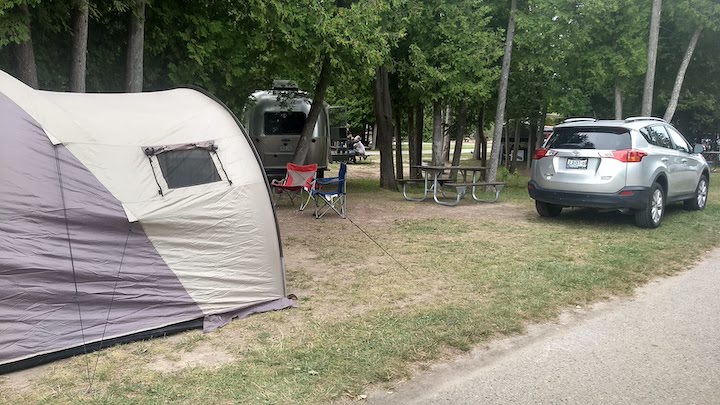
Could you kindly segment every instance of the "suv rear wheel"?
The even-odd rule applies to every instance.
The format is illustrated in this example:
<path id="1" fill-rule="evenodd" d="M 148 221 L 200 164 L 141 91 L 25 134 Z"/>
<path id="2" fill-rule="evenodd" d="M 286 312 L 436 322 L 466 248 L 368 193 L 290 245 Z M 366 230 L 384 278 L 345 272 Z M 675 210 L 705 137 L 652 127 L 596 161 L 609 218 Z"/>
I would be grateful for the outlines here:
<path id="1" fill-rule="evenodd" d="M 697 185 L 694 198 L 684 201 L 684 205 L 685 209 L 694 211 L 699 210 L 703 210 L 706 206 L 708 190 L 708 182 L 706 176 L 702 175 Z"/>
<path id="2" fill-rule="evenodd" d="M 538 213 L 541 217 L 555 217 L 559 216 L 563 208 L 562 206 L 543 202 L 536 200 L 535 203 L 536 209 Z"/>
<path id="3" fill-rule="evenodd" d="M 644 208 L 636 211 L 635 216 L 636 224 L 643 228 L 656 228 L 660 225 L 665 209 L 665 197 L 663 188 L 656 181 L 651 188 L 650 196 Z"/>

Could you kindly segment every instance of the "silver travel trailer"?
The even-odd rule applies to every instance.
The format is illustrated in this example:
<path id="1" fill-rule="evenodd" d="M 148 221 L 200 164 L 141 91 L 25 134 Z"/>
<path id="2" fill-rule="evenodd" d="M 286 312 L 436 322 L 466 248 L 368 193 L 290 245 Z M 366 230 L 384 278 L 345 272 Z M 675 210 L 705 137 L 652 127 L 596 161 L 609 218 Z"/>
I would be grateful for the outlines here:
<path id="1" fill-rule="evenodd" d="M 284 80 L 274 80 L 272 90 L 257 91 L 250 96 L 250 102 L 244 113 L 245 126 L 256 148 L 268 177 L 284 177 L 287 163 L 291 162 L 294 154 L 312 102 L 307 93 L 299 90 L 295 82 Z M 318 167 L 318 175 L 321 176 L 328 167 L 330 139 L 330 131 L 328 113 L 328 106 L 324 104 L 313 132 L 305 164 L 317 163 Z"/>

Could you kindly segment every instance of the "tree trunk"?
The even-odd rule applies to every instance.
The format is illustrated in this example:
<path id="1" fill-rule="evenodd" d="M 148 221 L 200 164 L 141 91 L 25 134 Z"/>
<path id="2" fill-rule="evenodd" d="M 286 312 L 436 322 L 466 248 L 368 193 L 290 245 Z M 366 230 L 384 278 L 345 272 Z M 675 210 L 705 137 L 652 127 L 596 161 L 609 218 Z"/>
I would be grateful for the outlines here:
<path id="1" fill-rule="evenodd" d="M 527 149 L 524 157 L 526 165 L 526 169 L 531 169 L 531 161 L 530 156 L 532 152 L 533 145 L 535 144 L 536 140 L 535 140 L 538 135 L 538 127 L 540 124 L 540 117 L 537 117 L 533 124 L 528 127 L 528 136 Z"/>
<path id="2" fill-rule="evenodd" d="M 424 124 L 424 106 L 421 104 L 417 104 L 415 111 L 415 130 L 416 134 L 415 139 L 416 158 L 415 165 L 422 165 L 423 153 L 423 146 Z M 411 176 L 411 178 L 421 178 L 422 175 L 419 169 L 414 169 L 414 175 Z"/>
<path id="3" fill-rule="evenodd" d="M 77 0 L 75 9 L 73 12 L 73 32 L 71 56 L 71 63 L 69 83 L 68 91 L 83 93 L 86 91 L 87 48 L 88 40 L 89 10 L 89 0 Z"/>
<path id="4" fill-rule="evenodd" d="M 395 161 L 396 171 L 396 179 L 404 179 L 403 170 L 402 147 L 401 124 L 401 116 L 398 110 L 398 114 L 395 115 L 395 155 L 396 163 Z"/>
<path id="5" fill-rule="evenodd" d="M 480 111 L 478 119 L 478 136 L 480 139 L 480 146 L 478 158 L 481 162 L 482 167 L 487 165 L 487 154 L 488 140 L 484 130 L 485 111 L 483 106 Z"/>
<path id="6" fill-rule="evenodd" d="M 141 92 L 143 89 L 143 68 L 144 46 L 145 1 L 146 0 L 135 0 L 133 7 L 131 8 L 131 12 L 128 33 L 128 42 L 126 60 L 126 92 Z"/>
<path id="7" fill-rule="evenodd" d="M 490 167 L 488 172 L 487 181 L 492 182 L 496 181 L 500 151 L 500 145 L 502 138 L 502 134 L 509 77 L 513 43 L 515 28 L 515 16 L 517 9 L 517 0 L 511 0 L 511 5 L 505 44 L 498 94 L 498 99 L 495 120 L 495 125 L 493 137 L 493 141 L 490 159 Z"/>
<path id="8" fill-rule="evenodd" d="M 461 101 L 459 111 L 455 144 L 452 161 L 452 166 L 458 166 L 460 163 L 463 143 L 465 134 L 467 118 L 467 107 L 465 101 Z M 457 171 L 453 170 L 450 175 L 451 178 L 455 178 Z"/>
<path id="9" fill-rule="evenodd" d="M 619 81 L 616 80 L 614 89 L 615 109 L 615 120 L 622 120 L 623 118 L 622 109 L 623 111 L 623 104 L 622 93 Z"/>
<path id="10" fill-rule="evenodd" d="M 388 71 L 384 65 L 376 69 L 376 74 L 374 94 L 374 106 L 376 122 L 378 130 L 377 138 L 378 146 L 380 153 L 380 187 L 387 189 L 396 190 L 396 184 L 394 176 L 392 148 L 392 137 L 393 131 L 391 99 L 389 89 Z"/>
<path id="11" fill-rule="evenodd" d="M 440 101 L 435 101 L 433 104 L 433 118 L 432 151 L 432 165 L 439 166 L 443 164 L 443 138 L 442 117 L 442 107 Z"/>
<path id="12" fill-rule="evenodd" d="M 37 69 L 32 38 L 31 21 L 30 11 L 27 4 L 20 4 L 18 10 L 21 17 L 25 22 L 28 32 L 28 39 L 21 43 L 14 45 L 14 53 L 18 78 L 27 85 L 35 89 L 39 88 Z"/>
<path id="13" fill-rule="evenodd" d="M 652 104 L 657 53 L 659 34 L 662 0 L 653 0 L 648 47 L 647 69 L 646 74 L 643 95 L 641 113 L 642 116 L 650 116 L 652 113 Z"/>
<path id="14" fill-rule="evenodd" d="M 408 113 L 407 117 L 408 121 L 408 148 L 409 176 L 410 179 L 415 179 L 414 175 L 415 173 L 412 167 L 413 165 L 417 165 L 417 157 L 415 145 L 415 140 L 417 135 L 415 132 L 414 123 L 415 115 L 412 107 L 408 109 Z"/>
<path id="15" fill-rule="evenodd" d="M 452 113 L 451 105 L 447 105 L 444 110 L 443 127 L 443 162 L 448 164 L 449 160 L 449 155 L 451 139 Z"/>
<path id="16" fill-rule="evenodd" d="M 670 122 L 674 115 L 679 99 L 680 93 L 686 72 L 695 49 L 697 43 L 702 31 L 702 27 L 698 27 L 695 31 L 686 50 L 685 54 L 677 74 L 676 78 L 667 109 L 664 115 L 664 120 Z"/>
<path id="17" fill-rule="evenodd" d="M 475 138 L 474 146 L 473 151 L 473 160 L 481 160 L 481 148 L 482 140 L 484 137 L 483 131 L 484 132 L 483 124 L 484 118 L 484 110 L 482 106 L 478 113 L 477 130 Z"/>
<path id="18" fill-rule="evenodd" d="M 504 132 L 504 140 L 503 144 L 504 148 L 503 154 L 504 152 L 503 158 L 506 168 L 510 169 L 510 146 L 509 148 L 510 130 L 511 120 L 508 120 L 507 124 L 505 125 Z"/>
<path id="19" fill-rule="evenodd" d="M 329 56 L 325 55 L 322 62 L 319 76 L 314 90 L 311 107 L 309 111 L 293 157 L 292 162 L 296 164 L 305 164 L 311 141 L 317 121 L 321 112 L 324 107 L 324 101 L 328 86 L 329 86 L 331 69 L 330 60 Z"/>
<path id="20" fill-rule="evenodd" d="M 544 127 L 546 123 L 548 106 L 545 105 L 539 126 L 538 131 L 538 136 L 536 140 L 535 149 L 538 149 L 542 147 L 545 140 Z M 533 150 L 528 152 L 530 153 L 529 159 L 531 159 L 534 152 Z"/>
<path id="21" fill-rule="evenodd" d="M 511 153 L 511 157 L 510 172 L 515 173 L 517 168 L 517 157 L 519 148 L 520 138 L 520 119 L 516 120 L 515 131 L 514 135 L 513 148 Z"/>

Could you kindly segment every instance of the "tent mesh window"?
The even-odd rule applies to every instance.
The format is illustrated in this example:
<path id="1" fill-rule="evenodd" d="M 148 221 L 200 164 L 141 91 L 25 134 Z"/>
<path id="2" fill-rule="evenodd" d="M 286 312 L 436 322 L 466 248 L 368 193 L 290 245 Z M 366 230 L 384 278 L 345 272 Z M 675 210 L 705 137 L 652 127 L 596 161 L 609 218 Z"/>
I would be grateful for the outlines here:
<path id="1" fill-rule="evenodd" d="M 209 150 L 197 148 L 199 149 L 165 151 L 156 156 L 163 175 L 170 189 L 185 187 L 222 181 Z"/>

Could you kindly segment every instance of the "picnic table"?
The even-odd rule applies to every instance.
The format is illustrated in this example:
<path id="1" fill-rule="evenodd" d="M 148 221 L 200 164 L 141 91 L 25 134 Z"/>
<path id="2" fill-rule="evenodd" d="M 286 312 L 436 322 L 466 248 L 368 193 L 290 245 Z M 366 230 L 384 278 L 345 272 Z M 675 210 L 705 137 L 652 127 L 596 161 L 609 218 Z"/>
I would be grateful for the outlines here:
<path id="1" fill-rule="evenodd" d="M 353 149 L 343 146 L 331 146 L 330 149 L 331 150 L 330 159 L 331 162 L 337 162 L 356 163 L 360 160 L 367 160 L 367 154 L 359 155 L 355 153 Z"/>
<path id="2" fill-rule="evenodd" d="M 705 158 L 712 171 L 715 171 L 719 166 L 720 168 L 720 151 L 704 151 L 702 154 Z"/>
<path id="3" fill-rule="evenodd" d="M 473 200 L 480 202 L 494 202 L 498 200 L 500 192 L 506 183 L 502 182 L 489 182 L 481 181 L 482 176 L 486 172 L 488 168 L 483 166 L 446 166 L 419 165 L 411 167 L 420 170 L 423 174 L 423 179 L 402 179 L 397 181 L 403 186 L 403 195 L 406 200 L 411 201 L 424 201 L 431 193 L 435 202 L 442 205 L 451 206 L 455 206 L 463 199 L 466 194 L 468 189 L 470 189 Z M 477 188 L 492 187 L 495 191 L 494 199 L 491 200 L 483 199 L 477 196 Z M 410 195 L 408 191 L 408 184 L 418 184 L 423 183 L 423 193 L 421 197 L 415 197 Z M 448 198 L 443 187 L 451 187 L 455 189 L 456 193 L 454 198 Z M 457 178 L 451 178 L 445 175 L 446 172 L 454 172 L 458 173 Z"/>

